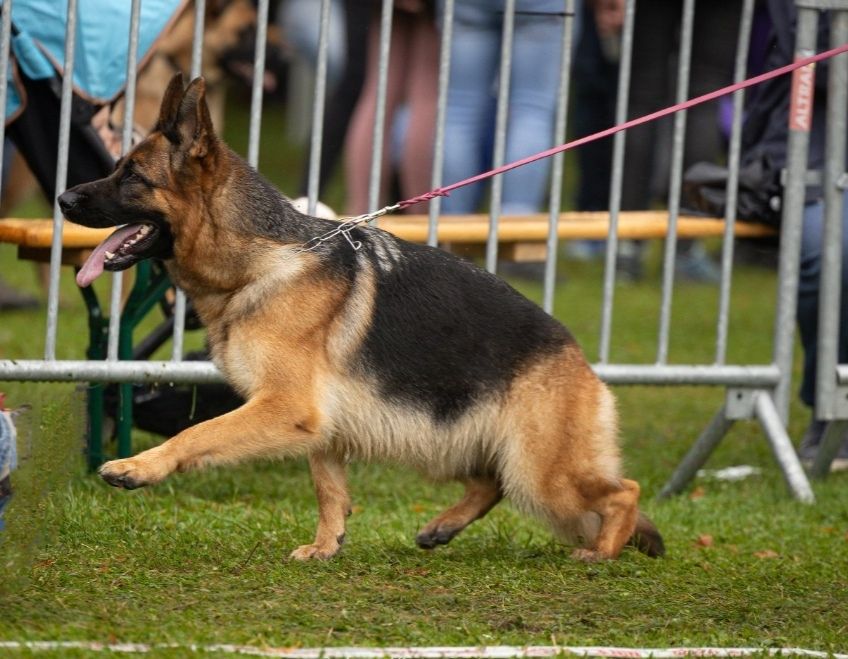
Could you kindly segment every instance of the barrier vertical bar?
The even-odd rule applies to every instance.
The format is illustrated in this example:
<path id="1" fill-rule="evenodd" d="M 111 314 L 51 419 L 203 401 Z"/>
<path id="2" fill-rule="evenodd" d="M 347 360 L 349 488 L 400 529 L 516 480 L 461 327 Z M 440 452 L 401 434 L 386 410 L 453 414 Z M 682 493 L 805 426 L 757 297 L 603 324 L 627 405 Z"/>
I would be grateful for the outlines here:
<path id="1" fill-rule="evenodd" d="M 383 0 L 381 16 L 379 42 L 378 79 L 373 135 L 368 208 L 369 212 L 377 210 L 379 206 L 380 187 L 385 134 L 385 123 L 387 92 L 388 74 L 392 25 L 392 14 L 393 4 L 392 0 Z"/>
<path id="2" fill-rule="evenodd" d="M 721 273 L 716 339 L 715 364 L 725 364 L 729 321 L 729 312 L 734 246 L 735 225 L 737 209 L 738 189 L 741 149 L 742 120 L 744 108 L 745 89 L 733 93 L 733 114 L 728 156 L 728 179 L 726 191 L 725 225 L 722 244 Z M 741 14 L 734 73 L 734 83 L 740 82 L 745 79 L 750 37 L 753 19 L 754 0 L 744 0 Z"/>
<path id="3" fill-rule="evenodd" d="M 323 118 L 325 113 L 330 14 L 330 0 L 322 0 L 319 22 L 318 54 L 313 102 L 313 106 L 307 190 L 308 204 L 307 213 L 314 216 L 317 207 L 323 134 Z"/>
<path id="4" fill-rule="evenodd" d="M 558 251 L 558 232 L 559 216 L 561 205 L 564 153 L 560 152 L 553 157 L 549 200 L 549 229 L 546 244 L 546 256 L 543 289 L 543 309 L 553 315 L 555 282 Z M 560 144 L 565 141 L 573 43 L 575 4 L 574 0 L 565 0 L 563 23 L 563 33 L 560 63 L 560 75 L 554 134 L 554 144 Z"/>
<path id="5" fill-rule="evenodd" d="M 841 295 L 847 294 L 841 290 L 844 204 L 845 192 L 848 188 L 848 175 L 845 171 L 846 125 L 846 112 L 848 108 L 848 55 L 843 54 L 832 59 L 829 64 L 826 159 L 824 180 L 825 200 L 825 227 L 822 250 L 822 266 L 819 305 L 818 350 L 815 417 L 829 420 L 810 471 L 813 478 L 824 478 L 830 473 L 831 465 L 843 443 L 848 425 L 844 411 L 839 409 L 837 398 L 841 393 L 837 387 L 837 369 L 839 362 L 839 347 L 836 343 L 840 330 Z M 848 3 L 844 3 L 839 11 L 831 11 L 831 44 L 839 45 L 848 42 Z"/>
<path id="6" fill-rule="evenodd" d="M 103 383 L 89 383 L 86 393 L 87 397 L 88 425 L 85 450 L 88 468 L 92 471 L 104 462 L 103 443 L 103 415 L 104 391 L 105 387 Z M 106 329 L 106 322 L 103 318 L 99 301 L 91 286 L 79 289 L 88 309 L 88 322 L 89 338 L 86 356 L 88 360 L 103 360 L 105 356 L 103 352 L 103 335 Z"/>
<path id="7" fill-rule="evenodd" d="M 823 178 L 824 200 L 824 228 L 822 236 L 822 265 L 820 277 L 816 383 L 815 418 L 819 420 L 829 420 L 835 417 L 836 366 L 839 362 L 839 336 L 840 326 L 843 231 L 843 207 L 846 153 L 846 109 L 848 105 L 848 55 L 844 54 L 832 58 L 828 64 L 828 93 L 826 113 L 826 131 L 825 160 Z M 836 47 L 848 41 L 848 12 L 840 11 L 831 13 L 831 45 Z"/>
<path id="8" fill-rule="evenodd" d="M 607 363 L 609 359 L 618 239 L 617 234 L 622 191 L 626 132 L 619 132 L 614 136 L 609 209 L 610 213 L 610 221 L 606 247 L 600 334 L 599 343 L 599 363 Z M 634 22 L 635 18 L 635 0 L 627 0 L 625 4 L 625 13 L 622 31 L 622 41 L 615 118 L 616 124 L 624 123 L 627 119 L 631 70 Z"/>
<path id="9" fill-rule="evenodd" d="M 11 44 L 11 24 L 12 0 L 5 0 L 0 8 L 0 44 L 0 89 L 0 106 L 4 115 L 3 119 L 0 123 L 0 192 L 2 192 L 3 165 L 3 161 L 5 137 L 5 118 L 7 95 L 7 88 L 8 78 L 6 73 L 9 67 L 9 55 Z"/>
<path id="10" fill-rule="evenodd" d="M 195 9 L 192 48 L 190 75 L 192 79 L 200 75 L 202 70 L 202 53 L 205 24 L 206 0 L 194 0 L 195 4 Z"/>
<path id="11" fill-rule="evenodd" d="M 132 143 L 136 88 L 138 42 L 140 11 L 141 0 L 132 0 L 130 19 L 126 87 L 124 97 L 124 115 L 122 131 L 121 155 L 125 154 L 130 150 Z M 113 272 L 111 279 L 111 285 L 108 338 L 107 343 L 107 359 L 115 362 L 118 358 L 118 354 L 121 316 L 123 272 Z"/>
<path id="12" fill-rule="evenodd" d="M 47 330 L 45 344 L 45 360 L 55 360 L 56 355 L 59 285 L 62 253 L 63 218 L 57 199 L 66 190 L 69 151 L 73 77 L 76 37 L 77 11 L 77 0 L 68 0 L 64 58 L 64 69 L 62 83 L 55 188 L 55 196 L 53 200 L 53 233 L 51 247 L 47 318 Z"/>
<path id="13" fill-rule="evenodd" d="M 667 364 L 676 250 L 677 246 L 677 221 L 679 217 L 681 185 L 683 170 L 687 115 L 686 110 L 675 113 L 673 135 L 668 204 L 668 226 L 664 252 L 662 292 L 656 363 Z M 676 98 L 677 103 L 685 102 L 688 97 L 695 5 L 694 0 L 684 0 L 682 13 Z"/>
<path id="14" fill-rule="evenodd" d="M 790 111 L 787 150 L 787 172 L 783 199 L 778 276 L 778 295 L 774 334 L 774 361 L 781 373 L 781 379 L 775 390 L 775 405 L 782 423 L 787 424 L 791 383 L 798 282 L 800 263 L 800 246 L 807 166 L 807 162 L 814 82 L 814 67 L 808 66 L 794 71 L 792 79 L 792 107 Z M 799 7 L 795 53 L 796 60 L 814 53 L 818 20 L 818 10 Z"/>
<path id="15" fill-rule="evenodd" d="M 190 76 L 192 80 L 202 73 L 202 53 L 206 4 L 205 0 L 195 0 L 195 11 Z M 185 293 L 179 287 L 176 291 L 174 309 L 174 324 L 172 342 L 172 361 L 178 362 L 182 361 L 185 331 L 186 299 Z"/>
<path id="16" fill-rule="evenodd" d="M 130 150 L 132 143 L 136 88 L 138 40 L 140 9 L 140 0 L 133 0 L 131 8 L 127 70 L 121 152 L 122 156 Z M 132 351 L 132 324 L 121 328 L 123 272 L 114 272 L 112 278 L 106 360 L 116 362 L 122 352 L 125 356 Z M 119 384 L 119 396 L 116 435 L 118 457 L 126 457 L 131 454 L 133 401 L 132 384 Z M 102 402 L 103 388 L 101 384 L 95 384 L 91 393 L 91 426 L 89 433 L 89 444 L 95 455 L 99 452 L 102 459 L 102 439 L 94 433 L 102 433 L 102 421 L 103 413 Z M 143 277 L 140 267 L 136 272 L 136 277 Z M 99 410 L 93 407 L 99 399 L 101 401 Z M 91 465 L 94 465 L 94 456 L 90 456 Z"/>
<path id="17" fill-rule="evenodd" d="M 438 90 L 433 165 L 431 181 L 431 188 L 436 189 L 442 186 L 444 159 L 444 141 L 448 90 L 450 78 L 450 65 L 453 29 L 455 0 L 444 0 L 444 4 L 441 29 Z M 428 209 L 428 229 L 427 244 L 431 246 L 437 246 L 438 219 L 441 205 L 441 197 L 436 197 L 430 201 Z"/>
<path id="18" fill-rule="evenodd" d="M 515 15 L 515 0 L 505 0 L 499 73 L 494 145 L 493 152 L 493 169 L 502 166 L 505 160 L 506 137 L 509 109 L 510 77 Z M 498 230 L 503 188 L 503 175 L 493 177 L 491 187 L 490 222 L 486 248 L 486 269 L 495 274 L 497 267 L 498 243 Z"/>
<path id="19" fill-rule="evenodd" d="M 258 0 L 256 11 L 256 39 L 254 57 L 254 65 L 251 89 L 251 99 L 249 128 L 248 151 L 247 162 L 258 170 L 259 143 L 261 128 L 266 47 L 269 0 Z"/>

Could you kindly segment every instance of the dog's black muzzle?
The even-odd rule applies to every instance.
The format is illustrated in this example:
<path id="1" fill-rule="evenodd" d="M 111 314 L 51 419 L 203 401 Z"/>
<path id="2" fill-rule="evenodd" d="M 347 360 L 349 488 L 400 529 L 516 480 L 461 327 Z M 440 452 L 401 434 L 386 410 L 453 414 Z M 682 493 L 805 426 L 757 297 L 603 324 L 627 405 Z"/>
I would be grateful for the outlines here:
<path id="1" fill-rule="evenodd" d="M 65 217 L 71 218 L 75 210 L 79 208 L 79 207 L 86 197 L 83 193 L 76 191 L 76 188 L 72 188 L 61 194 L 58 198 L 59 207 Z"/>

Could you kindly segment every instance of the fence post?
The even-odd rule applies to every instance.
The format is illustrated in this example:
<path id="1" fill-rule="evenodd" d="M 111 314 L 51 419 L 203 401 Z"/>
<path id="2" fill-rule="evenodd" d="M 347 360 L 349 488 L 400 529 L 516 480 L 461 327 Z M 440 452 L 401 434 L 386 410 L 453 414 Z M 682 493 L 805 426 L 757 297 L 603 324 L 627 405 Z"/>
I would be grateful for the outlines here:
<path id="1" fill-rule="evenodd" d="M 826 128 L 825 165 L 823 177 L 824 199 L 824 225 L 821 250 L 821 279 L 819 295 L 815 414 L 817 420 L 830 422 L 822 439 L 810 473 L 814 478 L 823 478 L 829 473 L 831 464 L 843 441 L 848 422 L 848 388 L 839 386 L 837 371 L 839 361 L 842 282 L 844 199 L 848 183 L 846 171 L 846 115 L 848 111 L 848 55 L 838 55 L 829 62 Z M 830 4 L 830 42 L 838 46 L 848 41 L 848 1 L 843 1 L 838 8 Z"/>
<path id="2" fill-rule="evenodd" d="M 790 114 L 787 150 L 787 162 L 782 213 L 778 278 L 778 297 L 774 336 L 774 361 L 781 373 L 780 381 L 774 391 L 774 400 L 780 420 L 785 426 L 787 422 L 791 386 L 798 284 L 800 265 L 800 246 L 806 183 L 810 124 L 812 116 L 812 99 L 814 79 L 814 67 L 808 66 L 794 72 L 792 80 L 793 99 L 792 106 L 797 109 L 794 118 L 792 108 Z M 800 6 L 799 1 L 795 58 L 799 59 L 815 52 L 818 10 Z"/>

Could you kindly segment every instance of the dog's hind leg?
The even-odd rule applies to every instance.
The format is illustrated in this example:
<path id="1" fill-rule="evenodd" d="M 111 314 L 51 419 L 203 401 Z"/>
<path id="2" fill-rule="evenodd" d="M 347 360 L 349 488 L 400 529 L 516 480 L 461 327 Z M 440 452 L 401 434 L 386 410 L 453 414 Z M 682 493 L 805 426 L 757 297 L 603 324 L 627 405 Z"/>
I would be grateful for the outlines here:
<path id="1" fill-rule="evenodd" d="M 427 524 L 416 536 L 416 542 L 420 548 L 431 549 L 442 544 L 446 544 L 469 524 L 482 517 L 502 499 L 502 493 L 498 484 L 494 479 L 478 478 L 465 480 L 465 495 L 459 502 L 439 515 Z"/>
<path id="2" fill-rule="evenodd" d="M 318 413 L 309 404 L 292 399 L 285 403 L 280 403 L 280 396 L 254 397 L 236 410 L 191 427 L 160 445 L 130 458 L 107 462 L 98 470 L 101 477 L 113 486 L 129 489 L 155 484 L 175 472 L 263 457 L 284 457 L 305 453 L 320 440 Z"/>
<path id="3" fill-rule="evenodd" d="M 616 558 L 637 529 L 639 486 L 635 481 L 622 478 L 615 402 L 610 391 L 592 374 L 588 366 L 574 355 L 566 355 L 565 361 L 542 363 L 514 387 L 513 399 L 510 403 L 517 434 L 514 449 L 506 452 L 502 472 L 505 492 L 517 503 L 549 520 L 556 534 L 571 540 L 578 540 L 582 546 L 572 554 L 577 559 L 591 561 Z"/>
<path id="4" fill-rule="evenodd" d="M 572 557 L 579 560 L 590 562 L 617 558 L 623 547 L 634 534 L 638 515 L 639 484 L 634 481 L 622 478 L 615 483 L 594 477 L 583 479 L 578 474 L 561 472 L 557 478 L 553 478 L 543 487 L 538 489 L 531 499 L 533 509 L 549 521 L 556 536 L 568 541 L 583 545 L 573 550 Z"/>
<path id="5" fill-rule="evenodd" d="M 600 516 L 600 529 L 590 546 L 575 549 L 571 556 L 578 559 L 589 562 L 617 558 L 623 547 L 634 534 L 638 516 L 638 504 L 640 488 L 636 481 L 621 478 L 619 487 L 610 486 L 597 491 L 587 504 L 588 510 Z"/>
<path id="6" fill-rule="evenodd" d="M 350 500 L 348 494 L 344 462 L 335 457 L 322 452 L 310 455 L 309 462 L 318 504 L 319 520 L 314 542 L 297 548 L 291 553 L 290 558 L 298 560 L 319 559 L 329 559 L 338 552 L 345 538 L 345 521 L 350 512 Z"/>
<path id="7" fill-rule="evenodd" d="M 526 472 L 529 477 L 520 485 L 525 495 L 519 501 L 529 502 L 533 509 L 549 520 L 556 535 L 572 541 L 576 540 L 583 546 L 573 551 L 573 557 L 586 562 L 617 558 L 623 547 L 635 532 L 638 515 L 639 486 L 637 482 L 620 477 L 609 460 L 594 450 L 579 450 L 580 442 L 567 441 L 558 447 L 553 442 L 548 443 L 549 451 L 538 449 L 532 453 L 530 468 Z M 584 449 L 591 446 L 591 442 L 583 442 Z"/>

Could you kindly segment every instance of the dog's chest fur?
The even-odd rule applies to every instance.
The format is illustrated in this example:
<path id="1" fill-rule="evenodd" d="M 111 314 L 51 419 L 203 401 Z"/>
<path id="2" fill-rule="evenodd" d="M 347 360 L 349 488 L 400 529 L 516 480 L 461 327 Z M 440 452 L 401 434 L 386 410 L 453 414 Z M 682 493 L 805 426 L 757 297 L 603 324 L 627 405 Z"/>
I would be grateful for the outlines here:
<path id="1" fill-rule="evenodd" d="M 291 247 L 281 247 L 268 253 L 253 268 L 257 275 L 249 279 L 248 284 L 229 294 L 207 296 L 196 301 L 197 308 L 208 329 L 208 337 L 213 360 L 233 387 L 247 398 L 264 389 L 285 389 L 291 387 L 307 387 L 326 360 L 323 347 L 332 317 L 342 295 L 343 290 L 310 270 L 310 258 L 292 254 Z"/>

